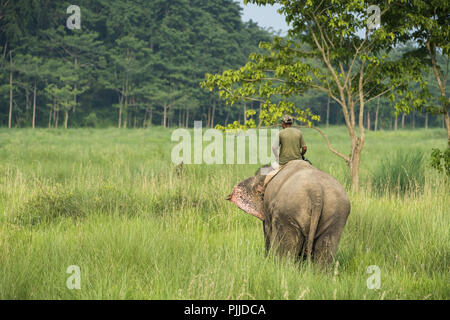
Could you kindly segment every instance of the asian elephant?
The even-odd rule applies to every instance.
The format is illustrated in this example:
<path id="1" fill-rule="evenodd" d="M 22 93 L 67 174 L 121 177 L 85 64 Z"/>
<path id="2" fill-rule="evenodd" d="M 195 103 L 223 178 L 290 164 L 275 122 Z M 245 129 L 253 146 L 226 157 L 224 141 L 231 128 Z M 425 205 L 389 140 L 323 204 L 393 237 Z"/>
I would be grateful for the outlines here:
<path id="1" fill-rule="evenodd" d="M 264 189 L 264 182 L 267 172 L 271 170 L 264 166 L 258 170 L 255 175 L 237 184 L 227 199 L 236 204 L 239 208 L 263 221 L 264 238 L 267 252 L 272 248 L 282 255 L 292 255 L 299 258 L 304 257 L 328 265 L 334 258 L 343 229 L 350 211 L 350 201 L 342 185 L 331 176 L 302 160 L 295 160 L 290 162 L 274 176 Z"/>

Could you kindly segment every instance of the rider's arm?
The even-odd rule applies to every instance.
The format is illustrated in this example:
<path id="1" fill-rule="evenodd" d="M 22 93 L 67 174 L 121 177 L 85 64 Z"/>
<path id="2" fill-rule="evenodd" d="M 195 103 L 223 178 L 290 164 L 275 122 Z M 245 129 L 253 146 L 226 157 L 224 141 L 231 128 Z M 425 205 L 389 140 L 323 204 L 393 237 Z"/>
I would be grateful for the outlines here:
<path id="1" fill-rule="evenodd" d="M 278 154 L 279 146 L 279 135 L 278 132 L 275 138 L 272 146 L 272 150 L 275 157 L 275 160 L 278 164 L 279 160 L 279 152 Z"/>

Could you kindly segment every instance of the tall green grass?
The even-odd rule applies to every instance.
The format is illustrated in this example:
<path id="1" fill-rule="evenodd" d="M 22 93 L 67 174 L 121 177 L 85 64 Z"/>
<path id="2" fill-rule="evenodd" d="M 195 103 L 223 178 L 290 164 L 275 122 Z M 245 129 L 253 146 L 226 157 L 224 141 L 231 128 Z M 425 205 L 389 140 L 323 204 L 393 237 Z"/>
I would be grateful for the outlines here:
<path id="1" fill-rule="evenodd" d="M 372 176 L 372 182 L 373 188 L 379 192 L 391 193 L 394 192 L 403 194 L 407 192 L 419 192 L 423 190 L 425 179 L 425 168 L 426 164 L 424 154 L 421 152 L 410 151 L 412 152 L 402 152 L 398 151 L 393 154 L 388 154 L 380 163 Z"/>
<path id="2" fill-rule="evenodd" d="M 0 298 L 5 299 L 448 299 L 450 295 L 449 284 L 450 225 L 449 216 L 449 183 L 421 162 L 423 181 L 406 161 L 401 161 L 402 154 L 422 153 L 426 157 L 433 147 L 445 145 L 445 132 L 439 129 L 395 132 L 369 132 L 362 160 L 361 173 L 362 187 L 359 192 L 349 192 L 352 210 L 341 240 L 333 270 L 325 272 L 313 264 L 295 262 L 265 255 L 261 222 L 224 200 L 237 182 L 253 174 L 258 165 L 190 165 L 180 170 L 170 162 L 170 132 L 160 128 L 148 130 L 85 129 L 67 130 L 0 130 Z M 343 162 L 328 152 L 320 136 L 313 131 L 304 130 L 308 148 L 308 157 L 314 165 L 336 177 L 348 189 L 348 170 Z M 392 164 L 405 167 L 408 177 L 418 181 L 420 191 L 408 188 L 396 193 L 397 183 L 388 190 L 375 182 L 397 172 Z M 326 129 L 334 146 L 344 153 L 349 149 L 345 128 Z M 70 290 L 66 287 L 67 269 L 71 264 L 81 267 L 81 290 Z M 367 288 L 367 267 L 377 264 L 381 271 L 381 288 L 375 291 Z M 384 162 L 389 160 L 390 167 L 383 171 Z"/>

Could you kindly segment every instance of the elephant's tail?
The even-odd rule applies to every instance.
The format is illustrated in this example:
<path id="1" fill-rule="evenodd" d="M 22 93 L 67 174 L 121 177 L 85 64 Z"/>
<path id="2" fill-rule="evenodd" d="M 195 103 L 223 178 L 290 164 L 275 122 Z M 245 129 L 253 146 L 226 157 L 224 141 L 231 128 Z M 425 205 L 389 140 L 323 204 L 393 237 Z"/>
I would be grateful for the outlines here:
<path id="1" fill-rule="evenodd" d="M 307 252 L 307 256 L 308 260 L 311 260 L 311 257 L 313 249 L 314 241 L 315 239 L 319 221 L 321 216 L 323 203 L 323 196 L 322 189 L 318 194 L 313 197 L 311 205 L 311 218 L 309 232 L 307 239 L 307 247 L 306 245 Z"/>

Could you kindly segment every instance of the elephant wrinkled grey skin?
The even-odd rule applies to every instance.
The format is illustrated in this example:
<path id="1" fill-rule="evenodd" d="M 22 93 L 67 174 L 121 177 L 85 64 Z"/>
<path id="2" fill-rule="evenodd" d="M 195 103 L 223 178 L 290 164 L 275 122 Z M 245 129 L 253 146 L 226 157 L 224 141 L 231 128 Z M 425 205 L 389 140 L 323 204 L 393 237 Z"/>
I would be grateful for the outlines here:
<path id="1" fill-rule="evenodd" d="M 290 162 L 276 175 L 272 179 L 263 192 L 265 175 L 260 172 L 268 172 L 267 167 L 260 168 L 255 175 L 237 184 L 227 199 L 236 204 L 239 208 L 263 221 L 264 236 L 267 251 L 272 248 L 282 255 L 292 255 L 299 258 L 303 256 L 328 265 L 333 261 L 341 235 L 350 211 L 350 201 L 343 186 L 331 176 L 302 160 L 295 160 Z"/>

